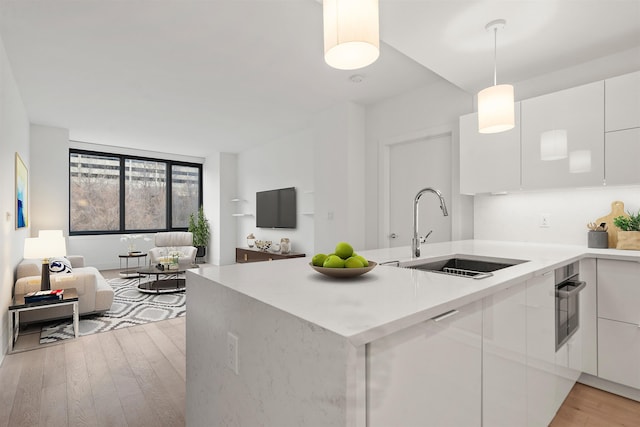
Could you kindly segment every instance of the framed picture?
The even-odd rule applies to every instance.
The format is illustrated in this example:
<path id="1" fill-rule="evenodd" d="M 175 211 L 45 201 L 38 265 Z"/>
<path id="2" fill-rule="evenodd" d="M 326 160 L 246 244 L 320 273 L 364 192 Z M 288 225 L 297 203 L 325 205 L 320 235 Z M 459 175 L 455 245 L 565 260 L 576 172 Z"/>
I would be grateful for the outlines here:
<path id="1" fill-rule="evenodd" d="M 15 153 L 16 164 L 15 168 L 16 172 L 15 186 L 16 190 L 16 229 L 23 228 L 28 226 L 28 210 L 29 206 L 28 201 L 28 171 L 26 166 L 17 152 Z"/>

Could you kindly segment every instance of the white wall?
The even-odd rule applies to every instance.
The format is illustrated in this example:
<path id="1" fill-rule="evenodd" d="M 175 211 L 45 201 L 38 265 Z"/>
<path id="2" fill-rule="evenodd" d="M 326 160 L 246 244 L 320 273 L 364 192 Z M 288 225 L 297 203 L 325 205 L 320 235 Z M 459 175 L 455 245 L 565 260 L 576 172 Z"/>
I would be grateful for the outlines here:
<path id="1" fill-rule="evenodd" d="M 640 209 L 640 186 L 630 186 L 628 187 L 609 187 L 516 193 L 498 196 L 482 195 L 475 195 L 474 238 L 498 240 L 587 245 L 587 223 L 595 221 L 611 212 L 611 202 L 619 200 L 625 203 L 625 210 L 636 212 Z M 539 227 L 541 213 L 549 214 L 551 227 L 546 228 Z"/>
<path id="2" fill-rule="evenodd" d="M 0 222 L 2 224 L 0 232 L 0 363 L 7 350 L 9 341 L 8 326 L 8 307 L 11 303 L 14 280 L 15 268 L 22 258 L 25 237 L 29 237 L 30 228 L 15 229 L 15 152 L 19 153 L 30 173 L 32 168 L 30 158 L 29 133 L 29 124 L 27 114 L 7 57 L 2 40 L 0 38 L 0 148 L 0 181 L 2 189 L 0 193 Z M 30 203 L 30 215 L 34 204 Z M 29 194 L 29 201 L 33 200 L 33 196 Z"/>
<path id="3" fill-rule="evenodd" d="M 235 218 L 230 215 L 235 211 L 236 206 L 229 201 L 237 195 L 237 154 L 218 152 L 206 157 L 203 180 L 204 195 L 203 200 L 205 214 L 209 220 L 211 231 L 210 243 L 207 256 L 207 261 L 215 265 L 231 264 L 235 262 L 236 232 L 237 224 Z"/>
<path id="4" fill-rule="evenodd" d="M 315 135 L 313 155 L 314 162 L 315 204 L 315 252 L 329 253 L 333 252 L 337 243 L 343 241 L 349 242 L 356 251 L 365 249 L 365 218 L 370 213 L 365 211 L 366 188 L 365 181 L 365 112 L 362 106 L 352 103 L 345 103 L 326 110 L 316 116 L 313 125 Z"/>
<path id="5" fill-rule="evenodd" d="M 32 182 L 31 189 L 32 200 L 31 204 L 33 213 L 31 227 L 32 236 L 37 236 L 40 229 L 54 229 L 63 230 L 63 235 L 68 236 L 69 178 L 69 131 L 65 129 L 47 126 L 31 125 L 30 133 Z"/>
<path id="6" fill-rule="evenodd" d="M 235 222 L 236 228 L 235 245 L 231 248 L 246 247 L 246 236 L 252 232 L 258 240 L 269 240 L 279 243 L 281 238 L 287 237 L 291 240 L 292 251 L 305 253 L 309 256 L 314 250 L 314 216 L 304 213 L 310 211 L 314 188 L 314 138 L 311 129 L 307 129 L 288 135 L 262 146 L 242 152 L 237 157 L 237 189 L 236 194 L 226 196 L 219 202 L 227 208 L 220 211 Z M 256 192 L 295 186 L 297 201 L 297 229 L 274 229 L 256 228 L 255 206 Z M 251 216 L 231 217 L 231 213 L 247 213 Z M 231 202 L 233 198 L 241 199 L 237 202 Z"/>
<path id="7" fill-rule="evenodd" d="M 459 147 L 458 124 L 459 116 L 471 112 L 473 107 L 473 96 L 444 80 L 369 106 L 366 110 L 366 229 L 366 248 L 375 248 L 384 246 L 389 242 L 381 232 L 379 210 L 386 208 L 382 206 L 383 194 L 383 184 L 378 180 L 381 175 L 380 165 L 381 145 L 394 141 L 402 141 L 405 136 L 418 135 L 425 137 L 446 128 L 452 130 L 452 157 L 454 161 L 451 167 L 452 186 L 454 195 L 453 200 L 447 200 L 452 218 L 452 238 L 456 240 L 472 237 L 472 222 L 473 214 L 472 197 L 459 195 Z"/>

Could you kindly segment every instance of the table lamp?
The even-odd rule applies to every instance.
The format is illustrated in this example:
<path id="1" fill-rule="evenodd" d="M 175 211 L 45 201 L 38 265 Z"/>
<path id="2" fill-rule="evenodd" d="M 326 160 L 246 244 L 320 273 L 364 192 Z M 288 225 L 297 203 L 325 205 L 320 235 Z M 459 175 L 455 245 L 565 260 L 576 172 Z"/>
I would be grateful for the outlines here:
<path id="1" fill-rule="evenodd" d="M 66 245 L 65 238 L 60 236 L 61 237 L 49 237 L 27 238 L 25 240 L 24 251 L 24 259 L 41 258 L 42 261 L 41 290 L 50 290 L 50 282 L 49 259 L 53 257 L 66 255 Z"/>

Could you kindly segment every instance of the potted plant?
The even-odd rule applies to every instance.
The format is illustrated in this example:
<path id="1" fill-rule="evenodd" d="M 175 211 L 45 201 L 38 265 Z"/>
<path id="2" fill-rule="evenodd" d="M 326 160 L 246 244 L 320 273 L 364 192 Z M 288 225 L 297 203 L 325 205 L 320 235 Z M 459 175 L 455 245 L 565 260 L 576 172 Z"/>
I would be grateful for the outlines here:
<path id="1" fill-rule="evenodd" d="M 193 244 L 197 249 L 196 257 L 204 257 L 206 253 L 206 248 L 208 244 L 210 235 L 210 228 L 209 223 L 204 214 L 203 206 L 200 206 L 196 217 L 193 212 L 190 214 L 188 230 L 193 234 Z"/>
<path id="2" fill-rule="evenodd" d="M 617 234 L 618 238 L 617 249 L 627 249 L 640 250 L 640 210 L 635 214 L 628 212 L 628 216 L 623 215 L 616 217 L 613 221 L 615 226 L 620 230 Z"/>

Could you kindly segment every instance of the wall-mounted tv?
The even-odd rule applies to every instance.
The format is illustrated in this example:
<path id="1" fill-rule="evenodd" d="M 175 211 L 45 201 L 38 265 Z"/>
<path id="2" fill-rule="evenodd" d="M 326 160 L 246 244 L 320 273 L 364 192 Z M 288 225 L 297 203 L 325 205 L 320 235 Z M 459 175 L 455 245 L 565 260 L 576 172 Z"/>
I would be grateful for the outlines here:
<path id="1" fill-rule="evenodd" d="M 256 226 L 260 228 L 296 228 L 296 220 L 297 216 L 296 205 L 296 191 L 294 187 L 258 192 L 256 194 Z"/>

